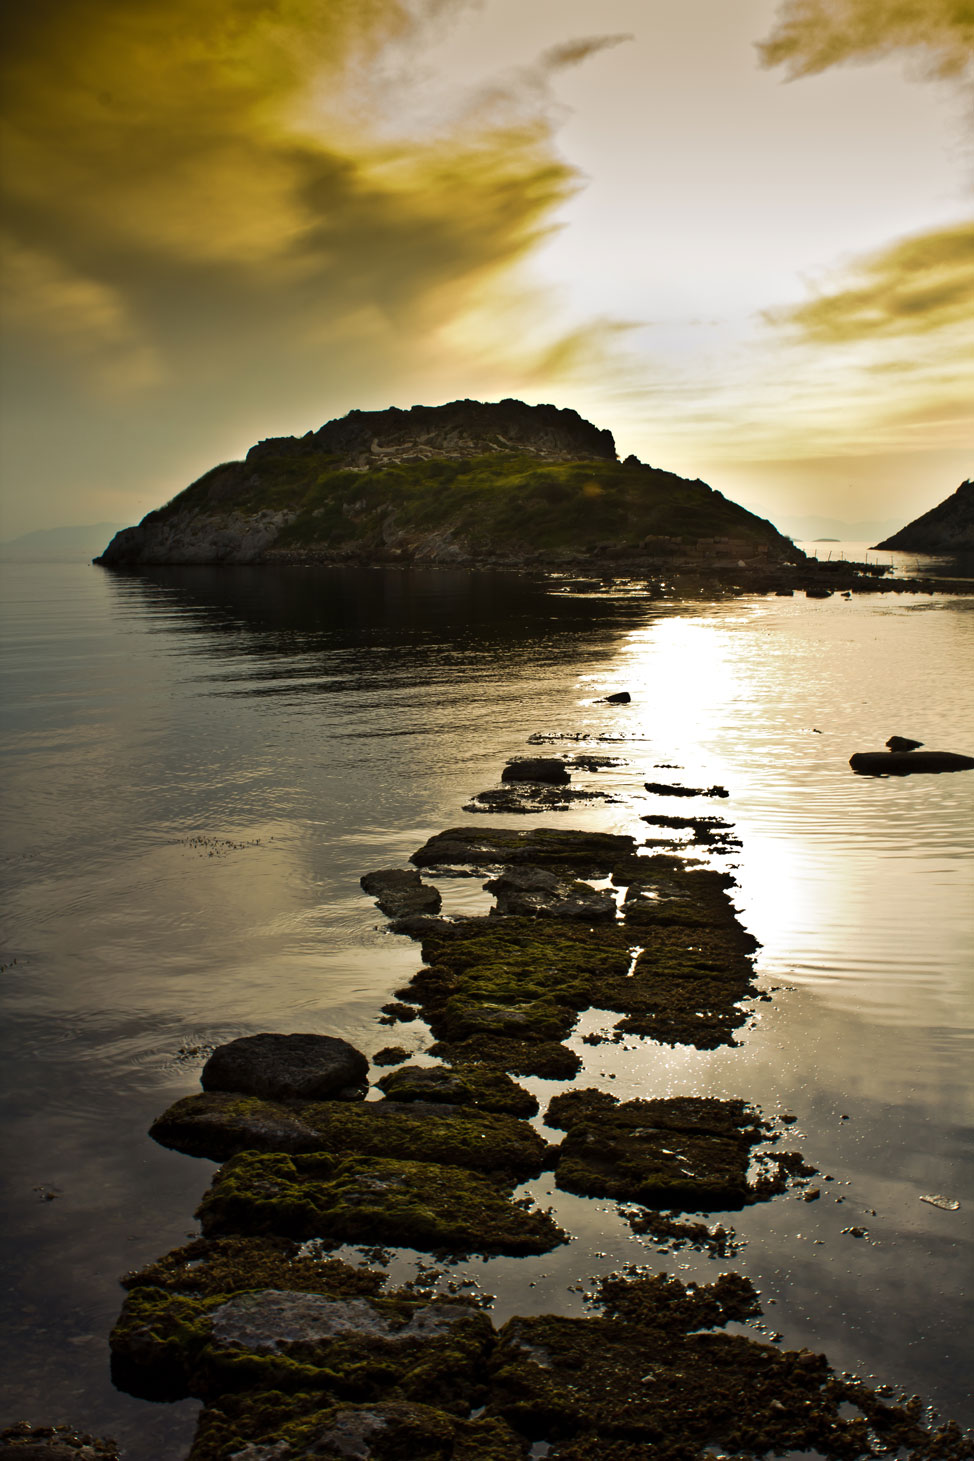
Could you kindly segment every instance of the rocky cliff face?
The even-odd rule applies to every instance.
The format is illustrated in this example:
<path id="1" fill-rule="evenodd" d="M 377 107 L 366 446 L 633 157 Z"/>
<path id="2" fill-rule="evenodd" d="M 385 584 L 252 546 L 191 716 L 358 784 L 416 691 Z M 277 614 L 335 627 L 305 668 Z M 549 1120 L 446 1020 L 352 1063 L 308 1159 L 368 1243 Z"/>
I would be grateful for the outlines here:
<path id="1" fill-rule="evenodd" d="M 876 546 L 887 549 L 940 555 L 974 552 L 974 480 L 968 479 L 950 497 Z"/>
<path id="2" fill-rule="evenodd" d="M 444 406 L 351 413 L 299 438 L 269 438 L 252 447 L 245 460 L 216 467 L 136 526 L 117 533 L 97 562 L 107 565 L 247 563 L 267 561 L 494 563 L 548 562 L 583 559 L 603 552 L 666 551 L 667 542 L 721 541 L 736 560 L 754 548 L 770 559 L 793 557 L 796 550 L 772 528 L 698 481 L 693 483 L 630 459 L 618 462 L 613 438 L 572 411 L 506 400 L 496 403 L 457 401 Z"/>

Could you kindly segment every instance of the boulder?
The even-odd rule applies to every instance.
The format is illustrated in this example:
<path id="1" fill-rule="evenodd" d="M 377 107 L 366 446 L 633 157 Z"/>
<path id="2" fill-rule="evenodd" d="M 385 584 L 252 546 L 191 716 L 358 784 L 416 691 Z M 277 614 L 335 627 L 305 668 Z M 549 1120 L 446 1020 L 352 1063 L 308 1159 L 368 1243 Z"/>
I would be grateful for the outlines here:
<path id="1" fill-rule="evenodd" d="M 626 704 L 631 703 L 631 696 L 629 692 L 621 691 L 609 695 L 605 697 L 602 703 L 611 704 Z"/>
<path id="2" fill-rule="evenodd" d="M 353 1099 L 365 1093 L 361 1088 L 366 1080 L 369 1066 L 367 1058 L 347 1041 L 337 1037 L 306 1033 L 284 1034 L 266 1033 L 237 1039 L 216 1049 L 202 1070 L 201 1081 L 204 1090 L 240 1092 L 273 1100 L 309 1100 L 333 1097 Z"/>
<path id="3" fill-rule="evenodd" d="M 856 753 L 850 759 L 849 765 L 856 773 L 875 776 L 900 776 L 918 773 L 937 773 L 958 771 L 974 768 L 974 758 L 957 753 L 919 750 L 905 751 L 889 751 Z"/>
<path id="4" fill-rule="evenodd" d="M 896 735 L 892 735 L 885 744 L 888 749 L 894 752 L 908 752 L 922 747 L 924 743 L 908 738 Z"/>
<path id="5" fill-rule="evenodd" d="M 502 782 L 539 782 L 555 785 L 565 785 L 571 780 L 564 759 L 549 757 L 537 758 L 520 758 L 510 761 L 504 768 L 501 778 Z"/>

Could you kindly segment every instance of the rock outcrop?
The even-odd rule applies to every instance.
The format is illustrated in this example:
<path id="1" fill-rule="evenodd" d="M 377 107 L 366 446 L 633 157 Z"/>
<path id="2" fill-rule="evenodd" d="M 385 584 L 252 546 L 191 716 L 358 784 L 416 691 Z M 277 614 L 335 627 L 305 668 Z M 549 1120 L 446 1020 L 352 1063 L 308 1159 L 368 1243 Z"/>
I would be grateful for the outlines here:
<path id="1" fill-rule="evenodd" d="M 949 497 L 890 537 L 876 545 L 878 548 L 940 555 L 974 552 L 974 479 L 968 479 Z"/>
<path id="2" fill-rule="evenodd" d="M 515 566 L 629 556 L 672 561 L 685 553 L 732 564 L 754 559 L 767 563 L 801 560 L 802 555 L 766 521 L 757 518 L 704 484 L 644 465 L 634 457 L 618 462 L 613 437 L 570 410 L 506 400 L 494 404 L 460 400 L 443 406 L 351 413 L 299 438 L 273 438 L 256 443 L 244 461 L 218 465 L 136 526 L 119 531 L 96 562 L 108 566 L 277 562 L 498 564 Z"/>

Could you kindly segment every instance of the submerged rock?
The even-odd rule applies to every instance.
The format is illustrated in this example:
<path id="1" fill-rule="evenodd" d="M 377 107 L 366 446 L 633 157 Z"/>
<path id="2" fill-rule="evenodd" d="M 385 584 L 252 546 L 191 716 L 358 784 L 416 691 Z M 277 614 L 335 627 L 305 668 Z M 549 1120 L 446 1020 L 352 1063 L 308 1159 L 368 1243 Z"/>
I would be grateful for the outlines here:
<path id="1" fill-rule="evenodd" d="M 365 892 L 374 897 L 381 911 L 392 919 L 417 914 L 437 914 L 443 902 L 439 890 L 423 882 L 420 873 L 413 869 L 388 869 L 364 875 L 359 881 Z"/>
<path id="2" fill-rule="evenodd" d="M 705 789 L 680 786 L 675 784 L 650 782 L 644 784 L 646 790 L 657 795 L 663 795 L 685 797 L 703 796 L 721 798 L 727 798 L 729 794 L 725 787 L 715 785 Z"/>
<path id="3" fill-rule="evenodd" d="M 0 1455 L 10 1461 L 119 1461 L 120 1453 L 117 1444 L 109 1438 L 98 1438 L 65 1425 L 38 1426 L 22 1421 L 0 1431 Z"/>
<path id="4" fill-rule="evenodd" d="M 549 1147 L 528 1123 L 509 1115 L 466 1107 L 433 1103 L 359 1102 L 322 1102 L 285 1106 L 255 1098 L 214 1091 L 177 1100 L 154 1124 L 149 1133 L 164 1146 L 219 1162 L 246 1150 L 297 1153 L 324 1151 L 391 1157 L 407 1151 L 412 1159 L 472 1169 L 504 1172 L 518 1179 L 539 1173 L 548 1162 Z"/>
<path id="5" fill-rule="evenodd" d="M 338 1096 L 356 1097 L 365 1094 L 361 1084 L 367 1079 L 369 1063 L 366 1057 L 347 1041 L 336 1037 L 313 1034 L 281 1034 L 267 1033 L 237 1039 L 216 1049 L 203 1068 L 200 1079 L 204 1090 L 241 1092 L 274 1100 L 309 1100 Z"/>
<path id="6" fill-rule="evenodd" d="M 917 773 L 942 773 L 974 768 L 974 758 L 957 753 L 921 750 L 855 753 L 850 759 L 849 765 L 856 773 L 875 776 L 906 775 Z"/>
<path id="7" fill-rule="evenodd" d="M 463 808 L 464 812 L 528 815 L 551 811 L 569 811 L 574 805 L 595 802 L 616 803 L 619 799 L 601 791 L 580 789 L 569 786 L 547 787 L 537 783 L 519 782 L 478 793 Z"/>
<path id="8" fill-rule="evenodd" d="M 293 1156 L 245 1153 L 231 1159 L 217 1174 L 198 1211 L 205 1236 L 229 1233 L 270 1233 L 299 1238 L 318 1238 L 331 1247 L 343 1243 L 382 1244 L 461 1253 L 541 1253 L 568 1240 L 549 1214 L 514 1203 L 497 1183 L 460 1168 L 409 1161 L 322 1153 Z"/>

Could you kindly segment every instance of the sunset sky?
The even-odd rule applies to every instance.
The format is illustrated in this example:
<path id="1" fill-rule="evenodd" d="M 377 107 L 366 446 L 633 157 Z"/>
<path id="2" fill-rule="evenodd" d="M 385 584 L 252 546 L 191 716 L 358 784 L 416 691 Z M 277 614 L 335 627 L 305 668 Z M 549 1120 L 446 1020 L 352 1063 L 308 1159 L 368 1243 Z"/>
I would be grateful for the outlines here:
<path id="1" fill-rule="evenodd" d="M 786 528 L 805 515 L 901 523 L 936 504 L 974 471 L 974 6 L 966 0 L 356 0 L 36 0 L 7 13 L 3 64 L 4 318 L 1 539 L 55 524 L 137 520 L 210 467 L 269 435 L 299 434 L 351 409 L 509 396 L 572 407 L 614 433 L 619 451 L 708 482 Z"/>

